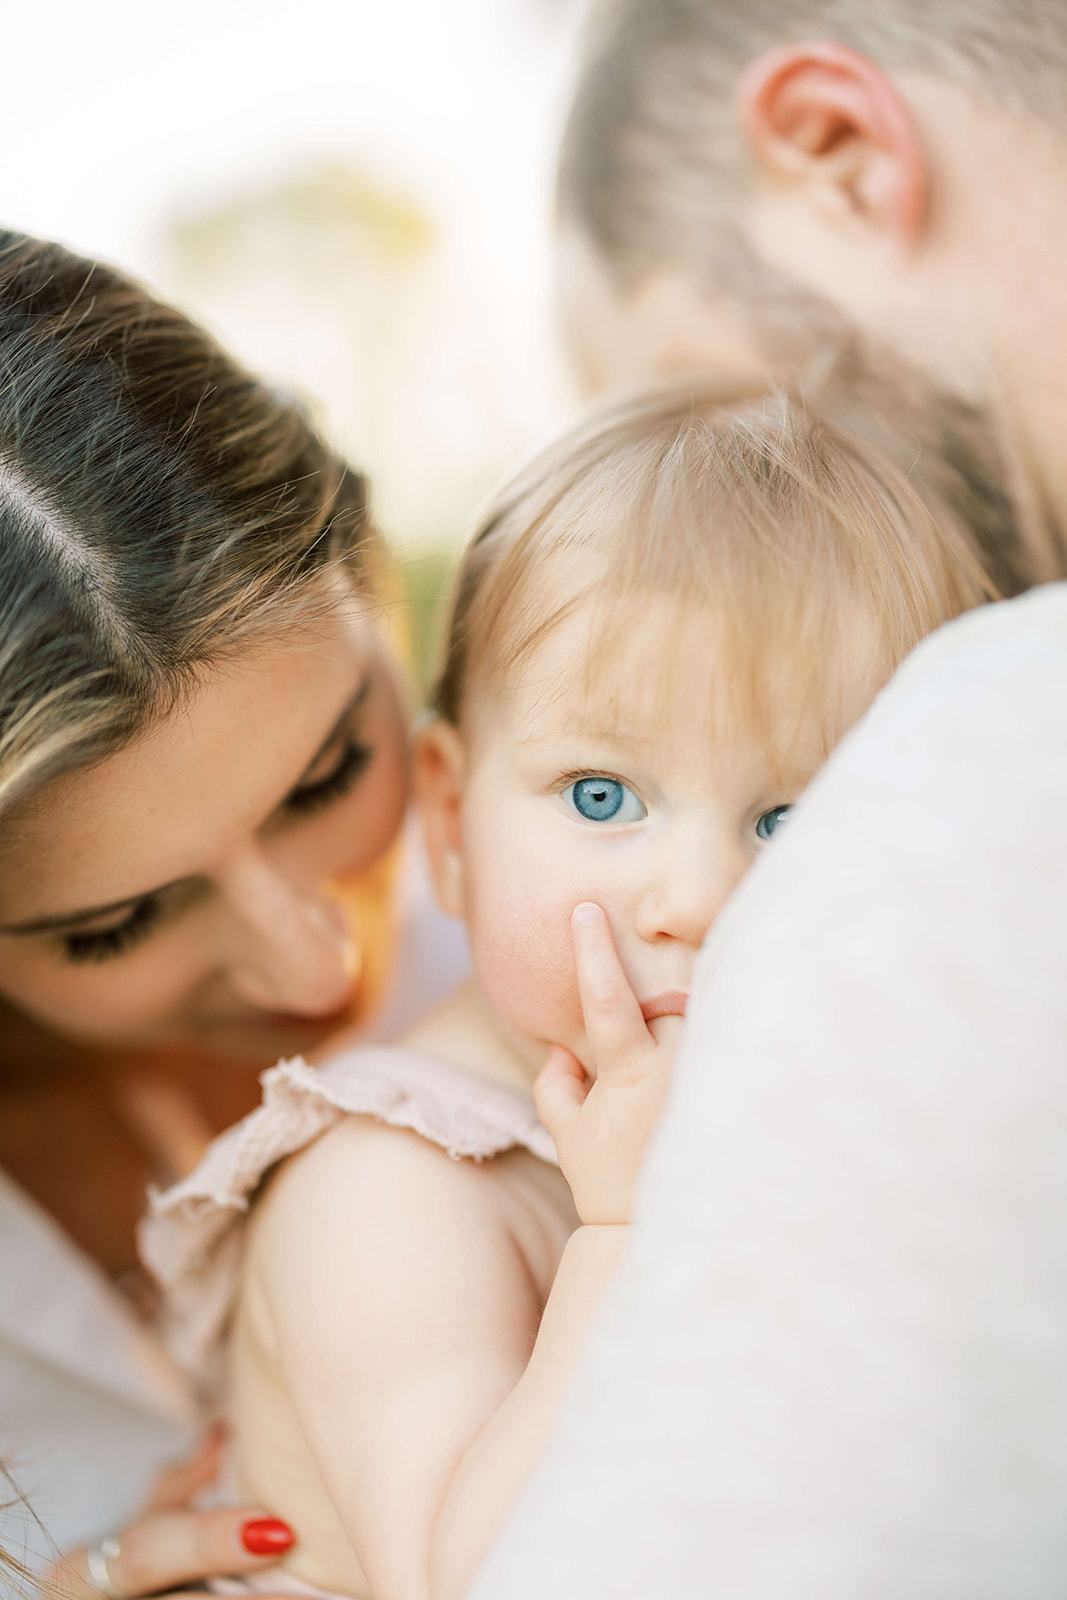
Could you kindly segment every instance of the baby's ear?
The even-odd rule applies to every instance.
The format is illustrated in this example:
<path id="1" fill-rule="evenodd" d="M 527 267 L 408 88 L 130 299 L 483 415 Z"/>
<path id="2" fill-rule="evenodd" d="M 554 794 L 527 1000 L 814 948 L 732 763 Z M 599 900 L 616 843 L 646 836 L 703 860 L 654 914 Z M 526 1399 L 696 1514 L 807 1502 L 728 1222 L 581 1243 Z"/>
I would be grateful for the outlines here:
<path id="1" fill-rule="evenodd" d="M 463 917 L 464 909 L 461 810 L 465 764 L 465 750 L 461 733 L 443 718 L 435 717 L 417 731 L 413 749 L 413 775 L 415 799 L 420 815 L 431 872 L 439 905 L 449 915 Z"/>

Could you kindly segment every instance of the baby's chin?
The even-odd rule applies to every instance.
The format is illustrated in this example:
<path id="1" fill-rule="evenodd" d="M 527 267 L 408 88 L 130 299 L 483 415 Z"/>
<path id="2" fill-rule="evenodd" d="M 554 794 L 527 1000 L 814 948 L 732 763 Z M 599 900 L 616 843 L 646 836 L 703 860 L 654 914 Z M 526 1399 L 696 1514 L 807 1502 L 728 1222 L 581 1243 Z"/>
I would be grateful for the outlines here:
<path id="1" fill-rule="evenodd" d="M 594 1050 L 584 1029 L 584 1024 L 580 1016 L 576 1025 L 572 1017 L 557 1024 L 551 1031 L 547 1028 L 538 1035 L 542 1064 L 553 1044 L 566 1049 L 581 1065 L 591 1082 L 598 1076 Z M 685 1020 L 685 1004 L 679 1003 L 664 1011 L 657 1010 L 646 1022 L 647 1029 L 656 1045 L 673 1053 L 681 1037 Z"/>
<path id="2" fill-rule="evenodd" d="M 584 1033 L 581 1005 L 572 961 L 568 967 L 549 959 L 538 961 L 535 953 L 516 947 L 480 949 L 475 944 L 472 951 L 475 974 L 485 1001 L 508 1029 L 531 1039 L 545 1039 L 557 1032 L 561 1044 Z"/>
<path id="3" fill-rule="evenodd" d="M 527 1001 L 507 1005 L 493 1004 L 492 996 L 488 998 L 499 1029 L 511 1049 L 531 1072 L 536 1073 L 543 1066 L 551 1047 L 562 1047 L 576 1057 L 586 1068 L 591 1055 L 579 1008 L 577 1016 L 561 1007 L 559 1011 Z"/>

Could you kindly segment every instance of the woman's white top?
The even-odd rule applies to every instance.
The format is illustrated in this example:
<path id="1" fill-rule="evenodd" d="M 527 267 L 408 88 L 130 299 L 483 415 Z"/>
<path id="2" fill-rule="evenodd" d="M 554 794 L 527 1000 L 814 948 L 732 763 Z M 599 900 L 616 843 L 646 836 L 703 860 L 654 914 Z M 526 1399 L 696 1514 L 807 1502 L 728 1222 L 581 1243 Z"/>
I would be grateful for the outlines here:
<path id="1" fill-rule="evenodd" d="M 829 764 L 720 920 L 700 960 L 670 1103 L 642 1179 L 631 1252 L 587 1349 L 547 1456 L 470 1595 L 470 1600 L 1058 1600 L 1067 1592 L 1067 585 L 1057 585 L 953 623 L 919 649 Z"/>
<path id="2" fill-rule="evenodd" d="M 156 1470 L 181 1453 L 195 1435 L 200 1420 L 182 1378 L 106 1277 L 28 1196 L 0 1172 L 0 1458 L 29 1502 L 33 1515 L 17 1506 L 0 1514 L 0 1543 L 12 1554 L 38 1566 L 55 1550 L 109 1533 L 140 1506 Z M 396 972 L 368 1040 L 390 1039 L 443 999 L 470 972 L 463 928 L 436 910 L 420 848 L 412 836 L 398 886 L 400 926 Z M 12 1498 L 0 1479 L 0 1505 Z"/>
<path id="3" fill-rule="evenodd" d="M 49 1555 L 49 1539 L 62 1548 L 107 1530 L 141 1502 L 154 1472 L 193 1438 L 197 1420 L 192 1400 L 156 1340 L 142 1331 L 133 1312 L 103 1274 L 23 1191 L 0 1173 L 0 1456 L 32 1508 L 33 1515 L 15 1505 L 0 1518 L 0 1540 L 10 1553 L 35 1565 Z"/>

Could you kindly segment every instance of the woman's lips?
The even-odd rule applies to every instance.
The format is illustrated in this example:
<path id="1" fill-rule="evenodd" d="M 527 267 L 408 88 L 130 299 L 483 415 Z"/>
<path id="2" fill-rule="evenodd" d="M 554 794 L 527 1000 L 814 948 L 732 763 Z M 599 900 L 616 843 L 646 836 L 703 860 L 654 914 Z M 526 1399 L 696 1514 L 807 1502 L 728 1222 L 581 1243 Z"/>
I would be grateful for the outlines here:
<path id="1" fill-rule="evenodd" d="M 685 1017 L 689 994 L 681 991 L 669 991 L 641 1003 L 641 1011 L 646 1024 L 663 1016 Z"/>

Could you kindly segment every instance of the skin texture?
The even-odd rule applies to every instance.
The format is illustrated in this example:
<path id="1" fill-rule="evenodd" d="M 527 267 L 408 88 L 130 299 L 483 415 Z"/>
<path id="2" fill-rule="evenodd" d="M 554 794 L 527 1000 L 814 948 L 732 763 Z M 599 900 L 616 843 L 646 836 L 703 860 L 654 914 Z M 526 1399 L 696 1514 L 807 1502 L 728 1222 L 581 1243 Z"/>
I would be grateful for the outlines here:
<path id="1" fill-rule="evenodd" d="M 1004 415 L 1051 503 L 1067 510 L 1067 474 L 1061 444 L 1067 422 L 1067 381 L 1060 355 L 1067 341 L 1067 303 L 1060 266 L 1067 243 L 1067 143 L 1045 124 L 1007 112 L 942 79 L 916 73 L 889 74 L 850 50 L 818 44 L 775 50 L 753 62 L 738 85 L 738 120 L 750 151 L 752 179 L 740 202 L 740 229 L 756 255 L 779 274 L 783 288 L 815 293 L 872 342 L 888 348 L 953 393 L 988 404 Z M 580 227 L 570 224 L 561 237 L 559 268 L 562 323 L 573 361 L 589 393 L 624 386 L 660 372 L 694 368 L 733 376 L 755 370 L 774 380 L 789 376 L 792 353 L 776 345 L 751 305 L 716 288 L 713 262 L 665 260 L 641 282 L 623 289 Z"/>
<path id="2" fill-rule="evenodd" d="M 337 608 L 273 648 L 215 671 L 182 710 L 106 761 L 53 783 L 5 822 L 0 872 L 0 992 L 55 1031 L 96 1044 L 205 1047 L 258 1061 L 307 1044 L 359 1004 L 365 961 L 336 880 L 357 877 L 379 862 L 397 834 L 406 800 L 405 716 L 396 675 L 376 627 L 351 609 Z M 127 949 L 88 946 L 85 939 L 128 924 L 146 893 L 162 885 L 158 916 Z M 336 774 L 354 738 L 373 753 L 349 789 L 310 807 L 303 797 Z M 23 926 L 125 901 L 117 910 L 38 932 L 17 932 Z"/>
<path id="3" fill-rule="evenodd" d="M 0 1164 L 139 1305 L 146 1292 L 133 1237 L 148 1182 L 167 1183 L 191 1168 L 212 1135 L 252 1109 L 259 1096 L 255 1073 L 283 1054 L 306 1050 L 370 1010 L 391 960 L 391 851 L 407 802 L 407 721 L 403 690 L 383 627 L 336 597 L 326 596 L 314 616 L 262 653 L 234 660 L 210 675 L 182 711 L 109 760 L 54 784 L 5 820 L 0 858 L 0 926 L 106 905 L 175 880 L 144 938 L 99 962 L 72 963 L 67 940 L 116 927 L 131 916 L 127 907 L 70 928 L 27 935 L 0 933 L 0 1004 L 5 1047 L 0 1065 Z M 371 753 L 339 786 L 354 739 Z M 292 803 L 325 782 L 314 808 Z M 365 681 L 368 689 L 357 707 L 345 713 Z"/>
<path id="4" fill-rule="evenodd" d="M 453 1161 L 412 1134 L 350 1117 L 281 1168 L 256 1207 L 250 1227 L 229 1368 L 240 1481 L 248 1497 L 271 1504 L 298 1532 L 290 1570 L 317 1586 L 381 1600 L 458 1600 L 543 1445 L 583 1336 L 624 1247 L 635 1173 L 664 1092 L 695 953 L 726 899 L 762 848 L 756 824 L 798 797 L 831 741 L 866 704 L 840 698 L 840 727 L 783 697 L 770 709 L 771 738 L 724 716 L 708 614 L 647 597 L 612 645 L 600 645 L 597 612 L 579 608 L 540 645 L 509 684 L 473 699 L 463 730 L 435 724 L 420 740 L 416 778 L 441 902 L 467 920 L 477 980 L 405 1041 L 414 1048 L 516 1088 L 537 1087 L 538 1107 L 559 1145 L 562 1173 L 521 1151 L 479 1164 Z M 630 793 L 619 821 L 588 821 L 567 798 L 575 782 L 608 774 Z"/>
<path id="5" fill-rule="evenodd" d="M 702 611 L 653 597 L 640 602 L 611 602 L 617 640 L 605 649 L 598 639 L 598 615 L 587 606 L 563 623 L 527 663 L 518 689 L 473 713 L 464 738 L 436 729 L 436 750 L 424 748 L 419 769 L 423 790 L 431 789 L 434 848 L 443 859 L 445 908 L 465 917 L 480 983 L 495 1015 L 510 1032 L 543 1045 L 559 1043 L 590 1065 L 574 963 L 570 918 L 578 902 L 594 902 L 607 914 L 625 975 L 640 1003 L 688 989 L 693 961 L 708 928 L 763 846 L 754 829 L 762 813 L 794 801 L 822 762 L 823 718 L 797 707 L 802 731 L 781 757 L 749 726 L 728 726 L 716 689 L 728 674 L 715 666 L 715 619 Z M 646 815 L 631 822 L 589 823 L 576 814 L 566 790 L 582 773 L 612 773 L 629 786 Z M 864 703 L 869 679 L 856 671 L 857 698 L 828 733 L 832 743 Z M 542 1060 L 525 1046 L 533 1066 Z"/>
<path id="6" fill-rule="evenodd" d="M 184 1590 L 185 1584 L 196 1585 L 207 1572 L 250 1573 L 270 1565 L 272 1559 L 250 1555 L 242 1536 L 247 1524 L 261 1514 L 249 1509 L 192 1513 L 188 1507 L 195 1496 L 210 1486 L 217 1475 L 224 1434 L 220 1429 L 213 1429 L 193 1458 L 161 1474 L 150 1495 L 142 1519 L 122 1536 L 118 1553 L 108 1561 L 108 1573 L 117 1588 L 127 1594 L 156 1593 L 164 1582 L 176 1600 L 203 1590 Z M 72 1600 L 99 1600 L 99 1592 L 88 1579 L 85 1565 L 86 1549 L 72 1550 L 45 1575 L 46 1592 L 64 1594 Z"/>

